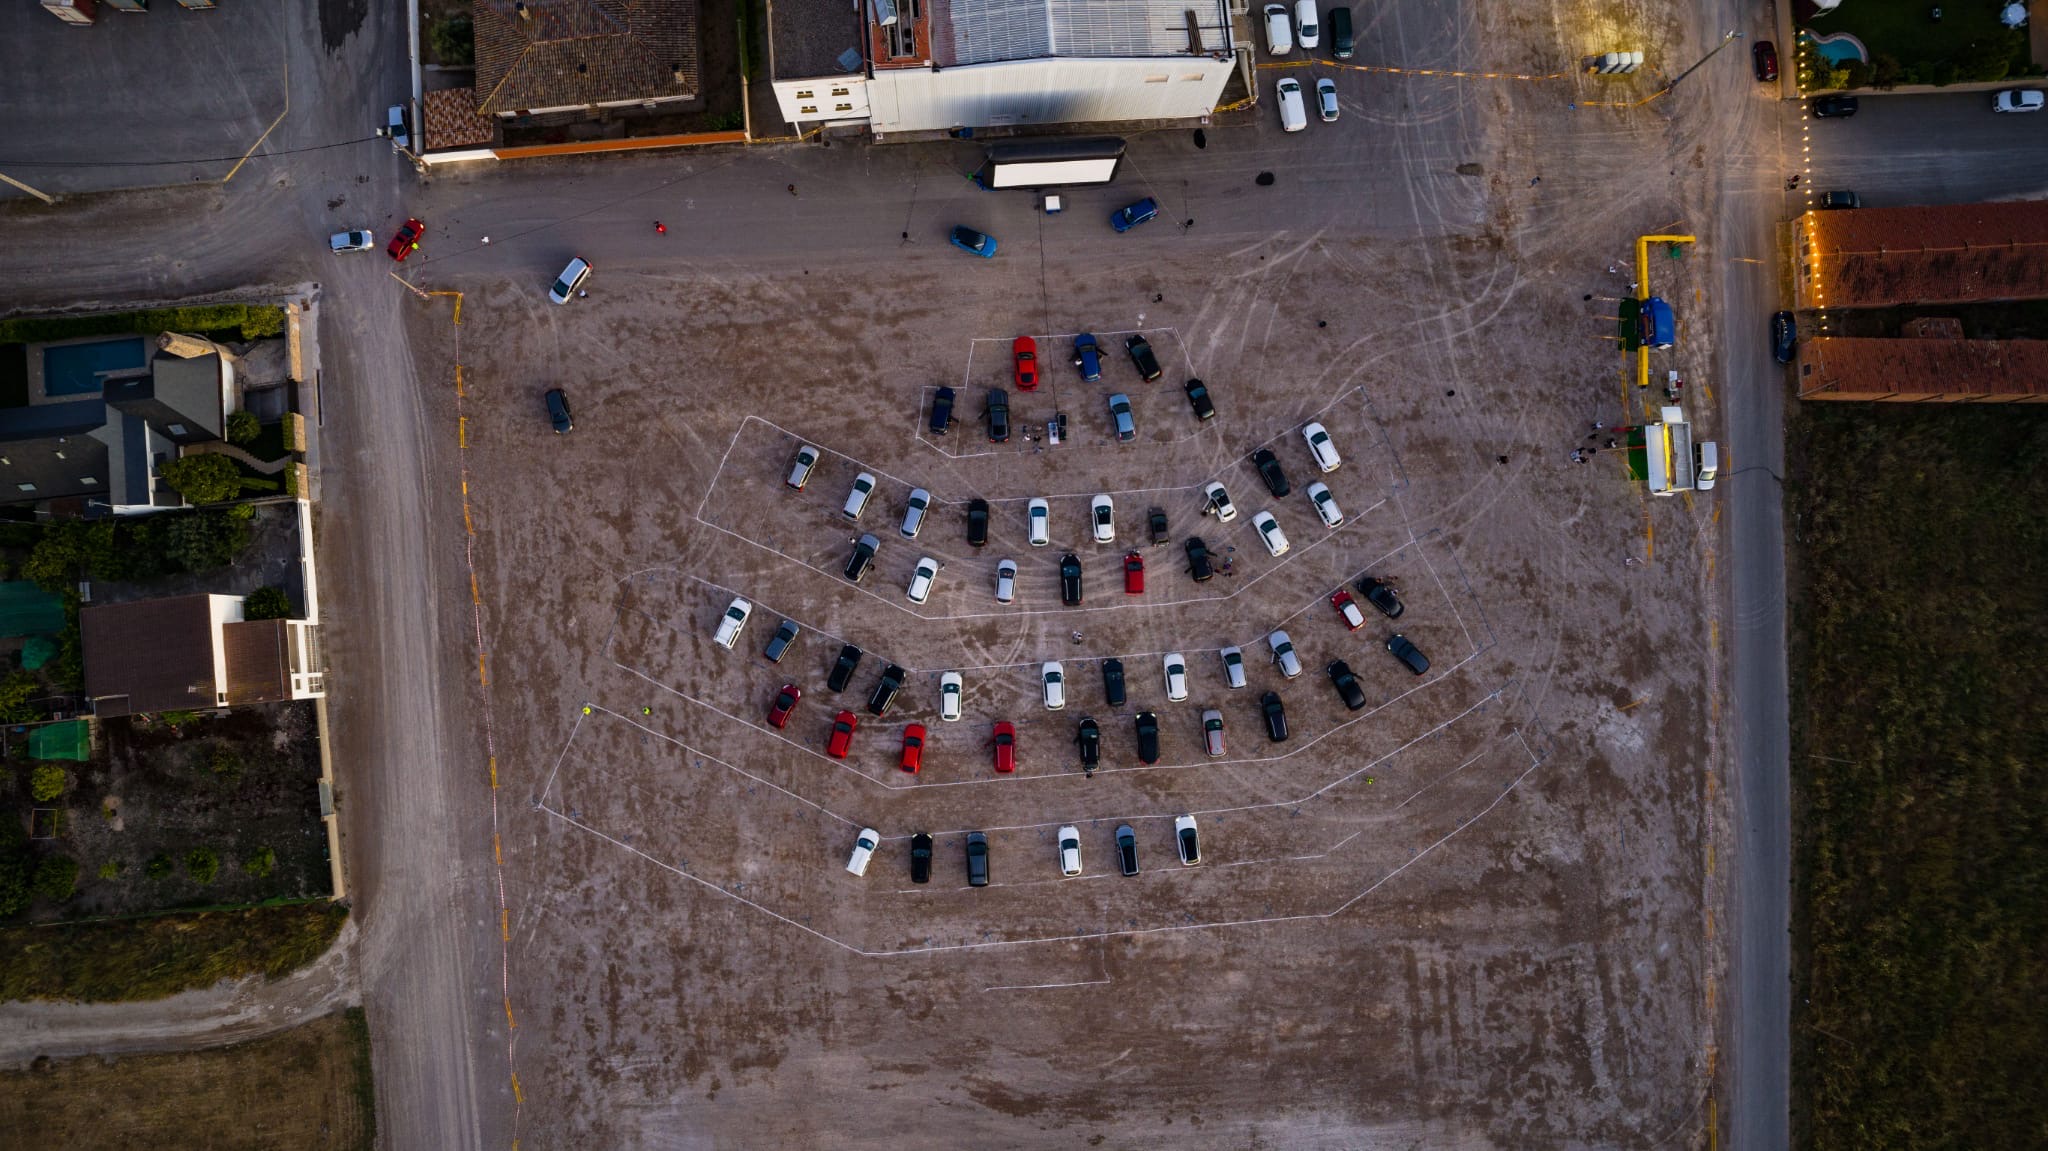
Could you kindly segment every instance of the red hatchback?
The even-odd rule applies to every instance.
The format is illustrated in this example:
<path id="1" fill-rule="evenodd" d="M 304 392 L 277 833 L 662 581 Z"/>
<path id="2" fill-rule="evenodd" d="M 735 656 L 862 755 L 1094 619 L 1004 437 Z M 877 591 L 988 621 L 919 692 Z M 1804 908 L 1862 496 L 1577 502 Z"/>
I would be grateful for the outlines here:
<path id="1" fill-rule="evenodd" d="M 1332 595 L 1330 602 L 1343 620 L 1348 630 L 1355 631 L 1361 628 L 1365 622 L 1365 618 L 1348 590 L 1340 589 Z"/>
<path id="2" fill-rule="evenodd" d="M 1127 552 L 1124 558 L 1124 584 L 1126 593 L 1133 595 L 1141 594 L 1145 591 L 1144 562 L 1142 556 L 1137 551 Z"/>
<path id="3" fill-rule="evenodd" d="M 843 759 L 847 757 L 853 733 L 857 727 L 858 717 L 850 711 L 843 710 L 835 716 L 828 744 L 827 753 L 834 758 Z"/>
<path id="4" fill-rule="evenodd" d="M 800 688 L 792 684 L 785 684 L 779 690 L 768 712 L 767 718 L 770 725 L 778 729 L 785 728 L 789 718 L 802 695 Z"/>
<path id="5" fill-rule="evenodd" d="M 1014 725 L 1007 721 L 998 721 L 993 728 L 994 767 L 997 772 L 1008 773 L 1015 771 L 1014 753 L 1016 734 Z"/>
<path id="6" fill-rule="evenodd" d="M 910 724 L 904 732 L 900 765 L 905 773 L 916 774 L 920 771 L 927 729 L 921 724 Z"/>
<path id="7" fill-rule="evenodd" d="M 408 219 L 393 237 L 387 248 L 387 253 L 394 261 L 403 262 L 413 250 L 417 249 L 424 232 L 424 223 L 416 219 Z"/>
<path id="8" fill-rule="evenodd" d="M 1013 347 L 1015 383 L 1020 391 L 1034 391 L 1038 384 L 1036 364 L 1036 344 L 1032 337 L 1025 336 L 1014 339 Z"/>

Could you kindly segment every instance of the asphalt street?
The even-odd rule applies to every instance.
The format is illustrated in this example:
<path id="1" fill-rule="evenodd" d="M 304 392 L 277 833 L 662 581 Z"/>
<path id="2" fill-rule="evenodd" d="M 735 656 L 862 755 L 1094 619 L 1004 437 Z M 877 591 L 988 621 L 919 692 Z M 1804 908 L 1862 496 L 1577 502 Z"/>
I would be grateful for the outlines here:
<path id="1" fill-rule="evenodd" d="M 2048 147 L 2041 141 L 2048 128 L 2048 113 L 2000 114 L 1993 112 L 1991 92 L 1863 97 L 1856 116 L 1812 120 L 1811 188 L 1818 192 L 1840 189 L 1855 190 L 1866 207 L 1931 205 L 2048 197 Z M 1785 174 L 1798 170 L 1793 162 Z"/>

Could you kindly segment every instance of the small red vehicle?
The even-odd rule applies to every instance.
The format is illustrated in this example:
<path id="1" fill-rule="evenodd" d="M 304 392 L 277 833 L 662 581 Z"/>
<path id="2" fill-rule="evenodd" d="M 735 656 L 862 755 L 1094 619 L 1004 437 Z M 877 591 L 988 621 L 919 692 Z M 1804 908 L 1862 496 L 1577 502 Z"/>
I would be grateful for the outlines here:
<path id="1" fill-rule="evenodd" d="M 1137 551 L 1127 552 L 1124 558 L 1124 584 L 1126 593 L 1133 595 L 1142 594 L 1145 589 L 1144 562 L 1142 557 Z"/>
<path id="2" fill-rule="evenodd" d="M 792 684 L 785 684 L 779 690 L 768 712 L 767 718 L 770 725 L 778 729 L 785 728 L 794 708 L 802 697 L 801 688 Z"/>
<path id="3" fill-rule="evenodd" d="M 1015 772 L 1015 760 L 1014 756 L 1016 735 L 1014 724 L 1007 721 L 995 722 L 993 729 L 994 767 L 997 772 L 1006 773 Z"/>
<path id="4" fill-rule="evenodd" d="M 911 724 L 904 731 L 900 764 L 902 770 L 907 773 L 916 774 L 920 771 L 927 729 L 921 724 Z"/>
<path id="5" fill-rule="evenodd" d="M 393 237 L 387 248 L 387 253 L 394 261 L 401 262 L 405 261 L 412 251 L 417 249 L 424 233 L 425 225 L 419 219 L 408 219 Z"/>
<path id="6" fill-rule="evenodd" d="M 1340 589 L 1332 595 L 1330 602 L 1342 619 L 1348 630 L 1355 631 L 1364 625 L 1365 617 L 1348 590 Z"/>
<path id="7" fill-rule="evenodd" d="M 850 711 L 842 710 L 835 716 L 826 752 L 833 758 L 842 759 L 847 757 L 852 736 L 858 724 L 858 717 Z"/>
<path id="8" fill-rule="evenodd" d="M 1020 391 L 1034 391 L 1038 385 L 1036 362 L 1036 343 L 1032 337 L 1024 336 L 1015 338 L 1013 345 L 1015 384 Z"/>

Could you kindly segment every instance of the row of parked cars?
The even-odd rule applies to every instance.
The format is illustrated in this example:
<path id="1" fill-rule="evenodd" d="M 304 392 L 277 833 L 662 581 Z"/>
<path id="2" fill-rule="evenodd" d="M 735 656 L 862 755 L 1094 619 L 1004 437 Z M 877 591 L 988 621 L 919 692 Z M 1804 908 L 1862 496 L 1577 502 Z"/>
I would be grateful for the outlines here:
<path id="1" fill-rule="evenodd" d="M 1034 337 L 1021 336 L 1012 341 L 1013 379 L 1019 392 L 1035 392 L 1040 382 L 1038 346 Z M 994 444 L 1008 442 L 1013 428 L 1007 390 L 992 387 L 987 393 L 983 408 L 987 439 Z M 1102 352 L 1096 337 L 1088 332 L 1075 335 L 1072 362 L 1085 382 L 1099 382 L 1102 377 Z M 932 435 L 948 435 L 955 416 L 958 394 L 950 385 L 936 388 L 926 424 Z M 1155 381 L 1163 375 L 1156 353 L 1142 334 L 1132 334 L 1124 339 L 1126 353 L 1143 381 Z M 1129 394 L 1115 393 L 1107 398 L 1112 429 L 1119 443 L 1135 440 L 1136 430 Z M 1214 420 L 1217 411 L 1206 385 L 1200 379 L 1190 379 L 1182 386 L 1197 421 Z"/>
<path id="2" fill-rule="evenodd" d="M 990 851 L 987 833 L 973 830 L 962 837 L 963 859 L 969 887 L 989 886 L 991 880 Z M 1083 875 L 1081 832 L 1077 825 L 1062 825 L 1056 832 L 1056 862 L 1063 877 Z M 1199 827 L 1193 814 L 1176 816 L 1174 823 L 1174 846 L 1181 866 L 1189 867 L 1201 864 Z M 929 883 L 936 842 L 931 834 L 920 831 L 909 838 L 909 863 L 912 883 Z M 1140 874 L 1137 831 L 1129 824 L 1119 824 L 1114 831 L 1113 845 L 1120 873 L 1126 877 Z M 856 876 L 864 876 L 883 838 L 875 828 L 860 829 L 845 870 Z"/>

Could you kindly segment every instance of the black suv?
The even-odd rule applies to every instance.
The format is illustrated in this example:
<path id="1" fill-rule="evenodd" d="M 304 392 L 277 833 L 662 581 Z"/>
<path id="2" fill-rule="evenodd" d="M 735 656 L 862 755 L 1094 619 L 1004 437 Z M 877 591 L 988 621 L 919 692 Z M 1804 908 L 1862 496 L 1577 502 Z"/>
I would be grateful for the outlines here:
<path id="1" fill-rule="evenodd" d="M 1289 735 L 1283 702 L 1277 693 L 1268 691 L 1262 698 L 1260 706 L 1269 740 L 1276 743 L 1286 741 Z"/>
<path id="2" fill-rule="evenodd" d="M 1356 587 L 1361 596 L 1390 619 L 1399 619 L 1405 609 L 1392 587 L 1377 578 L 1366 576 L 1357 581 Z"/>
<path id="3" fill-rule="evenodd" d="M 1832 95 L 1814 99 L 1811 105 L 1813 116 L 1827 118 L 1845 118 L 1853 115 L 1858 111 L 1859 103 L 1857 96 Z"/>
<path id="4" fill-rule="evenodd" d="M 1272 495 L 1277 498 L 1287 496 L 1291 489 L 1288 481 L 1275 454 L 1269 449 L 1261 448 L 1252 455 L 1251 460 Z"/>
<path id="5" fill-rule="evenodd" d="M 967 513 L 967 541 L 970 546 L 978 547 L 985 546 L 988 540 L 990 506 L 985 499 L 977 497 L 969 502 Z"/>
<path id="6" fill-rule="evenodd" d="M 1185 382 L 1184 389 L 1195 415 L 1199 421 L 1208 421 L 1215 417 L 1216 411 L 1207 389 L 1200 379 L 1192 378 Z"/>
<path id="7" fill-rule="evenodd" d="M 1132 876 L 1138 874 L 1139 870 L 1137 855 L 1136 838 L 1134 831 L 1129 825 L 1118 825 L 1115 835 L 1121 874 L 1125 876 Z"/>
<path id="8" fill-rule="evenodd" d="M 1395 634 L 1386 641 L 1387 650 L 1415 674 L 1419 676 L 1427 672 L 1430 666 L 1429 659 L 1401 634 Z"/>
<path id="9" fill-rule="evenodd" d="M 1083 601 L 1082 570 L 1081 564 L 1076 555 L 1070 553 L 1062 556 L 1060 564 L 1061 598 L 1064 606 L 1079 606 Z"/>
<path id="10" fill-rule="evenodd" d="M 1149 343 L 1141 335 L 1134 335 L 1126 338 L 1125 345 L 1135 367 L 1145 381 L 1154 381 L 1161 377 L 1162 371 Z"/>
<path id="11" fill-rule="evenodd" d="M 1138 754 L 1140 761 L 1148 765 L 1157 763 L 1159 756 L 1159 726 L 1157 717 L 1154 713 L 1147 711 L 1138 714 L 1135 719 L 1135 725 L 1138 747 Z"/>
<path id="12" fill-rule="evenodd" d="M 1100 736 L 1100 726 L 1090 717 L 1084 717 L 1079 723 L 1076 740 L 1081 762 L 1084 767 L 1095 767 L 1099 762 Z"/>
<path id="13" fill-rule="evenodd" d="M 827 684 L 828 688 L 835 692 L 841 692 L 846 688 L 863 657 L 863 650 L 856 645 L 848 643 L 841 648 L 833 668 L 829 674 Z"/>
<path id="14" fill-rule="evenodd" d="M 1009 412 L 1006 393 L 1000 389 L 989 389 L 986 409 L 987 421 L 987 434 L 990 442 L 999 443 L 1007 442 L 1010 432 Z"/>
<path id="15" fill-rule="evenodd" d="M 990 871 L 989 848 L 986 834 L 977 831 L 969 833 L 966 840 L 966 859 L 969 885 L 975 887 L 988 886 L 990 881 Z"/>
<path id="16" fill-rule="evenodd" d="M 888 664 L 872 692 L 866 708 L 876 717 L 884 716 L 899 692 L 907 676 L 907 672 L 898 665 Z"/>
<path id="17" fill-rule="evenodd" d="M 953 388 L 946 386 L 936 388 L 928 426 L 931 433 L 935 435 L 945 435 L 949 431 L 956 395 Z"/>
<path id="18" fill-rule="evenodd" d="M 854 543 L 853 550 L 843 571 L 847 579 L 857 583 L 862 581 L 873 566 L 872 562 L 879 547 L 879 539 L 871 534 L 864 534 Z"/>
<path id="19" fill-rule="evenodd" d="M 549 389 L 545 394 L 545 404 L 555 433 L 559 435 L 573 431 L 574 425 L 569 405 L 563 389 Z"/>
<path id="20" fill-rule="evenodd" d="M 1184 545 L 1191 576 L 1195 582 L 1205 582 L 1213 577 L 1212 556 L 1204 541 L 1199 537 L 1190 537 Z"/>
<path id="21" fill-rule="evenodd" d="M 916 884 L 924 884 L 929 881 L 934 842 L 932 836 L 927 833 L 919 832 L 912 837 L 910 853 L 912 882 Z"/>
<path id="22" fill-rule="evenodd" d="M 1120 660 L 1113 658 L 1102 661 L 1102 672 L 1106 701 L 1110 707 L 1122 707 L 1126 701 L 1124 669 Z"/>
<path id="23" fill-rule="evenodd" d="M 1356 675 L 1344 660 L 1336 660 L 1327 665 L 1326 671 L 1334 686 L 1348 710 L 1356 711 L 1366 707 L 1366 699 Z"/>

